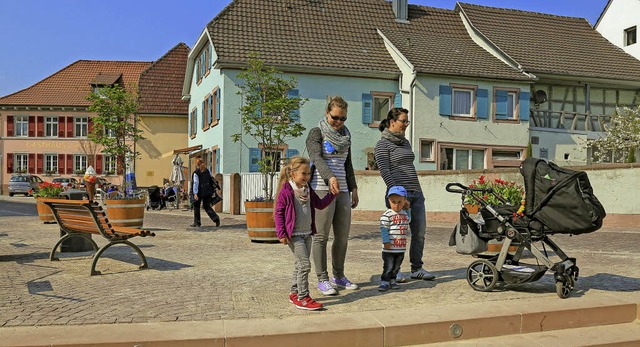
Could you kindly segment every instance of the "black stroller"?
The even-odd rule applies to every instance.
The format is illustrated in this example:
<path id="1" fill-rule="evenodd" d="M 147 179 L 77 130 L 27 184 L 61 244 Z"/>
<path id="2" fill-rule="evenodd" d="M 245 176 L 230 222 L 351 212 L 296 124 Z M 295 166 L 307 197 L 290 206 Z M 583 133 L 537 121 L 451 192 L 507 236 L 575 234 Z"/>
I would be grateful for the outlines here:
<path id="1" fill-rule="evenodd" d="M 160 189 L 158 186 L 154 185 L 148 188 L 148 193 L 146 207 L 147 212 L 150 209 L 154 210 L 160 208 L 162 205 L 162 201 L 161 196 Z"/>
<path id="2" fill-rule="evenodd" d="M 519 206 L 508 205 L 504 199 L 490 189 L 470 188 L 459 183 L 450 183 L 445 187 L 448 192 L 461 194 L 463 202 L 467 195 L 482 205 L 478 216 L 471 216 L 463 206 L 461 211 L 460 222 L 455 229 L 449 244 L 454 245 L 459 253 L 471 254 L 478 258 L 467 267 L 466 278 L 468 283 L 475 291 L 491 292 L 497 285 L 519 284 L 537 281 L 549 270 L 554 273 L 556 292 L 560 298 L 567 298 L 573 290 L 579 273 L 575 258 L 568 257 L 548 236 L 554 234 L 570 234 L 574 235 L 596 231 L 602 226 L 602 220 L 606 215 L 605 210 L 594 195 L 586 173 L 562 168 L 550 162 L 534 158 L 528 158 L 520 165 L 520 172 L 524 176 L 525 190 L 525 198 L 524 211 L 518 214 Z M 487 250 L 488 240 L 502 241 L 502 249 L 498 255 L 486 255 L 481 253 Z M 483 197 L 491 193 L 505 204 L 491 206 Z M 521 261 L 525 249 L 531 253 L 537 264 L 526 264 Z M 546 246 L 560 259 L 554 263 L 550 258 Z M 542 251 L 533 244 L 538 241 L 542 247 Z M 516 246 L 516 252 L 509 252 L 510 246 Z"/>

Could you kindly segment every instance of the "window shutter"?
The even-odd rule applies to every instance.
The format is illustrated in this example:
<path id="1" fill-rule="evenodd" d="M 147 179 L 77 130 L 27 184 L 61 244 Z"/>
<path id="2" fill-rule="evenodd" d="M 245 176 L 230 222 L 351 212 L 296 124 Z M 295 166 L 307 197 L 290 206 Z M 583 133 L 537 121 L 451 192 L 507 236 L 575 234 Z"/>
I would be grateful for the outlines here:
<path id="1" fill-rule="evenodd" d="M 43 174 L 44 172 L 44 154 L 37 154 L 36 167 L 36 174 Z"/>
<path id="2" fill-rule="evenodd" d="M 290 158 L 299 154 L 299 151 L 296 149 L 287 149 L 286 152 L 286 157 L 289 158 Z"/>
<path id="3" fill-rule="evenodd" d="M 28 137 L 35 137 L 36 135 L 36 117 L 34 116 L 28 116 Z"/>
<path id="4" fill-rule="evenodd" d="M 35 174 L 36 172 L 36 157 L 35 153 L 29 153 L 28 156 L 28 173 Z"/>
<path id="5" fill-rule="evenodd" d="M 201 114 L 202 120 L 202 124 L 201 124 L 203 129 L 205 129 L 207 126 L 207 120 L 206 116 L 207 116 L 205 111 L 206 109 L 206 100 L 203 100 L 202 103 L 202 116 Z"/>
<path id="6" fill-rule="evenodd" d="M 65 137 L 65 117 L 57 117 L 56 120 L 58 123 L 58 137 L 61 138 Z"/>
<path id="7" fill-rule="evenodd" d="M 220 152 L 221 154 L 220 148 L 217 148 L 215 152 L 216 158 L 216 173 L 221 173 L 220 164 Z"/>
<path id="8" fill-rule="evenodd" d="M 14 167 L 13 169 L 14 163 L 14 157 L 13 153 L 7 153 L 6 161 L 7 163 L 7 173 L 13 173 L 14 171 Z"/>
<path id="9" fill-rule="evenodd" d="M 252 172 L 259 172 L 259 166 L 258 162 L 261 158 L 261 150 L 258 148 L 250 148 L 249 157 L 249 171 Z"/>
<path id="10" fill-rule="evenodd" d="M 93 121 L 92 117 L 88 117 L 87 126 L 87 137 L 92 132 L 94 124 Z"/>
<path id="11" fill-rule="evenodd" d="M 300 118 L 300 112 L 299 108 L 298 108 L 293 111 L 290 114 L 291 119 L 295 122 L 299 122 Z M 287 96 L 289 99 L 298 98 L 299 96 L 299 90 L 297 89 L 292 89 L 288 91 Z"/>
<path id="12" fill-rule="evenodd" d="M 64 172 L 64 165 L 65 155 L 63 154 L 58 154 L 57 168 L 56 169 L 58 174 L 63 174 Z"/>
<path id="13" fill-rule="evenodd" d="M 66 117 L 66 137 L 69 138 L 74 136 L 74 117 Z"/>
<path id="14" fill-rule="evenodd" d="M 363 93 L 362 96 L 362 123 L 365 124 L 370 124 L 373 122 L 372 117 L 372 95 Z"/>
<path id="15" fill-rule="evenodd" d="M 69 174 L 73 174 L 73 154 L 66 154 L 66 173 Z"/>
<path id="16" fill-rule="evenodd" d="M 199 110 L 195 109 L 194 111 L 194 115 L 193 119 L 194 123 L 193 129 L 193 135 L 197 135 L 198 131 L 197 124 L 197 116 L 198 118 L 197 111 Z"/>
<path id="17" fill-rule="evenodd" d="M 36 127 L 36 131 L 37 137 L 44 137 L 44 117 L 40 116 L 39 116 L 35 119 L 37 119 Z"/>
<path id="18" fill-rule="evenodd" d="M 497 90 L 495 93 L 495 106 L 496 104 L 495 117 L 497 119 L 507 119 L 507 116 L 508 92 L 503 90 Z"/>
<path id="19" fill-rule="evenodd" d="M 442 116 L 452 116 L 452 87 L 445 85 L 439 85 L 439 114 Z"/>
<path id="20" fill-rule="evenodd" d="M 220 120 L 221 116 L 221 93 L 219 87 L 216 91 L 215 108 L 216 106 L 216 119 L 219 120 Z"/>
<path id="21" fill-rule="evenodd" d="M 400 93 L 396 93 L 394 99 L 394 108 L 401 108 L 402 106 L 402 97 Z"/>
<path id="22" fill-rule="evenodd" d="M 521 121 L 529 121 L 530 107 L 530 92 L 525 92 L 521 91 L 519 97 L 519 117 Z"/>
<path id="23" fill-rule="evenodd" d="M 95 171 L 96 169 L 96 174 L 102 174 L 103 170 L 103 155 L 99 154 L 97 154 L 96 157 L 96 164 Z"/>
<path id="24" fill-rule="evenodd" d="M 479 119 L 487 119 L 488 117 L 488 90 L 486 89 L 478 89 L 477 92 L 477 102 L 476 117 Z"/>
<path id="25" fill-rule="evenodd" d="M 211 95 L 209 95 L 207 99 L 208 107 L 207 111 L 208 123 L 211 124 L 213 123 L 213 106 L 215 106 L 211 103 L 213 103 L 213 96 Z"/>
<path id="26" fill-rule="evenodd" d="M 12 116 L 7 116 L 7 125 L 6 123 L 7 131 L 7 136 L 9 137 L 13 137 L 14 135 L 14 126 L 15 128 L 14 117 Z"/>

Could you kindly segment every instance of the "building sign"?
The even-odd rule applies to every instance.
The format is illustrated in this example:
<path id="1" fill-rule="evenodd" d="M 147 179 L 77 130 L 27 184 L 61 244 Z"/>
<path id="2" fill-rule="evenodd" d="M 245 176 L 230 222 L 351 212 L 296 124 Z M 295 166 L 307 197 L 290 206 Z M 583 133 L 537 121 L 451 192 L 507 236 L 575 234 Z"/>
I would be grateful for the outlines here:
<path id="1" fill-rule="evenodd" d="M 38 141 L 31 141 L 26 143 L 26 148 L 29 149 L 62 149 L 66 148 L 67 144 L 62 142 L 58 142 Z"/>

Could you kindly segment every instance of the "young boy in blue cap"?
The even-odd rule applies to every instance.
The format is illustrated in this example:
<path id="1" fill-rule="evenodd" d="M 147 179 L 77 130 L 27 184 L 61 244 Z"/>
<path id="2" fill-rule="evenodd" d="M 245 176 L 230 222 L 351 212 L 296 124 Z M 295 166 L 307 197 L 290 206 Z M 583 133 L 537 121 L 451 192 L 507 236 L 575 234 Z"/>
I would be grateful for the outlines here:
<path id="1" fill-rule="evenodd" d="M 383 245 L 382 253 L 383 265 L 383 272 L 381 276 L 381 281 L 378 291 L 385 291 L 389 289 L 399 289 L 396 279 L 397 274 L 400 269 L 404 256 L 406 248 L 409 225 L 411 218 L 408 200 L 406 199 L 407 193 L 406 189 L 401 186 L 392 186 L 387 193 L 387 197 L 390 207 L 380 218 L 380 227 Z"/>

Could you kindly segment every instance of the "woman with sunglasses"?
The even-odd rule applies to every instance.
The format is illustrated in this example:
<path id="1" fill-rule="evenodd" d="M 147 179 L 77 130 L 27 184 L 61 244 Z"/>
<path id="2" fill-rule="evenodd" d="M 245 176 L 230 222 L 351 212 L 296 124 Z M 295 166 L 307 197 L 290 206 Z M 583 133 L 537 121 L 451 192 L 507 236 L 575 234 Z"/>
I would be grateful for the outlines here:
<path id="1" fill-rule="evenodd" d="M 374 150 L 375 160 L 387 189 L 394 186 L 403 186 L 407 191 L 406 199 L 409 201 L 412 219 L 410 223 L 411 239 L 409 252 L 411 267 L 411 279 L 435 280 L 435 276 L 422 268 L 423 264 L 423 254 L 426 229 L 425 199 L 420 185 L 414 164 L 415 156 L 410 143 L 405 137 L 406 130 L 410 122 L 408 118 L 408 110 L 403 108 L 393 108 L 388 113 L 387 118 L 380 122 L 379 129 L 382 133 L 381 138 L 377 143 Z M 396 280 L 398 282 L 405 282 L 405 279 L 399 271 Z M 386 207 L 390 207 L 385 198 Z"/>
<path id="2" fill-rule="evenodd" d="M 351 159 L 351 135 L 345 124 L 347 117 L 347 103 L 340 95 L 331 99 L 327 106 L 325 116 L 320 122 L 318 126 L 311 129 L 306 140 L 306 146 L 312 163 L 310 184 L 312 189 L 322 198 L 330 192 L 337 196 L 326 209 L 316 211 L 316 225 L 317 233 L 313 235 L 312 250 L 312 257 L 318 280 L 318 289 L 325 295 L 336 295 L 337 291 L 333 286 L 353 290 L 358 289 L 357 285 L 351 282 L 344 274 L 344 267 L 351 221 L 351 208 L 355 208 L 358 203 L 357 187 Z M 331 248 L 332 256 L 332 278 L 330 283 L 327 268 L 327 243 L 329 235 L 329 230 L 333 227 L 334 240 Z"/>

